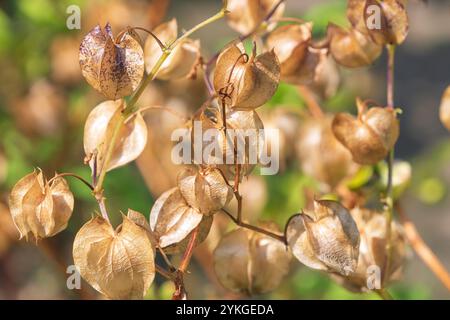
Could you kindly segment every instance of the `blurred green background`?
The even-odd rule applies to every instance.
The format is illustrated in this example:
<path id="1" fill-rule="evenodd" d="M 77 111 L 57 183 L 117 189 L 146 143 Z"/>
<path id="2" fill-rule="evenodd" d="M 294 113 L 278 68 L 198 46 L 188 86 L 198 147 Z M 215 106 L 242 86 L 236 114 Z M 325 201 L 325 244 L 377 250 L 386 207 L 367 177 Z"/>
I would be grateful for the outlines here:
<path id="1" fill-rule="evenodd" d="M 0 298 L 18 299 L 65 298 L 80 298 L 79 292 L 66 289 L 63 264 L 72 264 L 71 247 L 76 232 L 97 208 L 88 190 L 77 181 L 69 180 L 76 199 L 75 211 L 67 229 L 36 249 L 35 244 L 16 241 L 17 236 L 7 220 L 6 204 L 9 190 L 24 175 L 39 167 L 50 176 L 55 172 L 74 172 L 88 179 L 91 171 L 83 163 L 83 125 L 88 112 L 103 99 L 82 79 L 77 59 L 80 40 L 95 24 L 110 21 L 116 33 L 127 25 L 150 27 L 176 16 L 179 27 L 187 29 L 220 8 L 220 1 L 170 1 L 166 7 L 163 1 L 77 0 L 7 0 L 0 3 L 0 203 L 0 265 Z M 396 157 L 410 161 L 413 167 L 412 183 L 405 196 L 404 205 L 426 240 L 449 269 L 450 265 L 450 199 L 448 192 L 450 185 L 450 136 L 438 120 L 438 108 L 441 94 L 450 81 L 450 3 L 446 1 L 432 1 L 427 5 L 412 0 L 408 6 L 410 17 L 410 32 L 405 44 L 398 49 L 395 80 L 396 104 L 404 110 L 401 116 L 401 134 L 397 147 Z M 296 166 L 290 166 L 277 176 L 257 177 L 252 180 L 259 193 L 249 203 L 263 219 L 273 219 L 282 226 L 289 216 L 305 205 L 304 188 L 315 188 L 314 181 L 300 172 Z M 154 198 L 151 184 L 152 168 L 143 176 L 134 163 L 109 173 L 105 185 L 108 206 L 118 220 L 120 211 L 126 211 L 129 207 L 148 215 Z M 338 286 L 325 275 L 310 270 L 297 263 L 292 266 L 291 275 L 278 290 L 261 298 L 276 299 L 371 299 L 378 297 L 370 294 L 355 295 Z M 370 67 L 350 71 L 342 69 L 342 85 L 335 96 L 325 101 L 323 107 L 328 111 L 354 110 L 354 97 L 359 96 L 384 102 L 385 56 Z M 450 298 L 449 293 L 411 251 L 404 279 L 392 287 L 394 297 L 404 299 Z M 346 1 L 288 0 L 285 15 L 313 21 L 315 37 L 323 36 L 328 21 L 344 25 Z M 222 298 L 227 296 L 214 282 L 206 269 L 209 263 L 196 259 L 187 280 L 188 290 L 194 298 Z M 208 57 L 236 36 L 223 20 L 197 33 L 194 37 L 201 39 L 203 53 Z M 175 103 L 188 103 L 192 111 L 201 105 L 193 96 L 194 89 L 184 84 L 173 84 L 174 90 L 167 89 L 163 83 L 156 83 L 156 87 L 165 92 L 158 99 Z M 303 109 L 305 104 L 294 87 L 282 84 L 277 93 L 265 108 L 270 109 L 283 105 Z M 81 7 L 81 30 L 67 30 L 67 7 L 73 3 Z M 171 298 L 171 285 L 158 279 L 151 288 L 147 298 Z M 83 282 L 87 296 L 96 294 Z"/>

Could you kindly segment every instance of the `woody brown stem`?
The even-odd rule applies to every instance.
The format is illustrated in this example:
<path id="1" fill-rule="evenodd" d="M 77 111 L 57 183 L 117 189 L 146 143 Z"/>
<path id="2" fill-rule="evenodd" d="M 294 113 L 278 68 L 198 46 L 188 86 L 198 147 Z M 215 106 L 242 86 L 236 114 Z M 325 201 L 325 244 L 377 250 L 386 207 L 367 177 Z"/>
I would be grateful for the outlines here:
<path id="1" fill-rule="evenodd" d="M 307 107 L 312 116 L 316 118 L 321 118 L 325 115 L 324 114 L 320 106 L 315 99 L 313 94 L 310 89 L 306 86 L 298 86 L 298 90 L 302 97 L 305 101 Z"/>
<path id="2" fill-rule="evenodd" d="M 450 292 L 450 275 L 442 263 L 427 244 L 425 243 L 423 239 L 420 235 L 412 220 L 410 220 L 400 203 L 396 203 L 395 207 L 401 222 L 404 228 L 405 234 L 410 245 L 425 264 L 435 275 Z"/>

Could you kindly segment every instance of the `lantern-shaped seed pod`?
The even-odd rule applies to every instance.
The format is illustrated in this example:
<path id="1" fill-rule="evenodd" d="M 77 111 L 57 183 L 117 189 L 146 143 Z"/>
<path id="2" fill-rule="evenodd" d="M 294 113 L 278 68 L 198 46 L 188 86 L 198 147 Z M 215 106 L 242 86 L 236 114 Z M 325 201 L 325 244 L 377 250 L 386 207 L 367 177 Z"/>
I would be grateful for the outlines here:
<path id="1" fill-rule="evenodd" d="M 230 27 L 236 31 L 244 35 L 254 31 L 257 26 L 261 24 L 261 23 L 278 2 L 277 0 L 228 0 L 227 10 L 230 12 L 225 16 Z M 282 2 L 277 8 L 272 17 L 277 18 L 282 16 L 286 5 Z M 268 23 L 267 29 L 272 29 L 272 23 Z"/>
<path id="2" fill-rule="evenodd" d="M 448 86 L 443 95 L 441 100 L 440 109 L 439 116 L 440 114 L 440 119 L 443 125 L 450 131 L 450 86 Z"/>
<path id="3" fill-rule="evenodd" d="M 221 240 L 214 252 L 214 268 L 217 276 L 221 284 L 228 289 L 232 291 L 248 295 L 261 294 L 274 290 L 280 283 L 289 270 L 289 266 L 291 258 L 290 253 L 282 242 L 265 235 L 246 229 L 239 228 L 225 235 Z"/>
<path id="4" fill-rule="evenodd" d="M 153 281 L 155 273 L 155 248 L 146 228 L 135 222 L 127 216 L 123 216 L 123 222 L 115 231 L 110 223 L 101 217 L 95 217 L 84 225 L 78 232 L 74 240 L 73 253 L 74 262 L 83 278 L 98 291 L 111 299 L 142 299 Z"/>
<path id="5" fill-rule="evenodd" d="M 252 110 L 262 105 L 272 97 L 278 86 L 280 79 L 280 65 L 278 59 L 273 50 L 257 55 L 255 48 L 250 56 L 246 54 L 241 42 L 237 45 L 233 44 L 224 49 L 217 59 L 216 68 L 214 72 L 214 87 L 219 96 L 226 99 L 226 104 L 237 110 Z"/>
<path id="6" fill-rule="evenodd" d="M 131 29 L 120 33 L 116 39 L 113 38 L 111 26 L 107 23 L 104 30 L 98 25 L 87 34 L 80 45 L 79 60 L 83 76 L 92 87 L 103 94 L 109 99 L 115 100 L 131 94 L 137 87 L 141 81 L 144 73 L 144 57 L 140 39 L 136 32 Z"/>
<path id="7" fill-rule="evenodd" d="M 347 275 L 356 270 L 358 259 L 360 239 L 359 232 L 355 222 L 346 208 L 334 201 L 322 200 L 314 201 L 314 209 L 292 217 L 287 226 L 287 242 L 292 251 L 293 255 L 301 262 L 310 268 Z"/>
<path id="8" fill-rule="evenodd" d="M 352 154 L 354 161 L 360 164 L 372 165 L 384 159 L 395 144 L 399 135 L 399 122 L 396 116 L 396 112 L 393 108 L 371 107 L 368 111 L 365 104 L 359 99 L 357 99 L 358 113 L 358 118 L 355 118 L 349 114 L 345 113 L 338 113 L 335 117 L 332 124 L 332 130 L 336 137 Z"/>
<path id="9" fill-rule="evenodd" d="M 163 193 L 155 202 L 150 213 L 150 228 L 158 244 L 162 248 L 170 248 L 171 252 L 178 252 L 178 249 L 186 245 L 185 239 L 189 240 L 191 234 L 197 227 L 202 236 L 197 238 L 197 244 L 205 239 L 209 231 L 212 220 L 205 219 L 205 215 L 195 208 L 190 207 L 187 203 L 179 189 L 175 187 Z"/>
<path id="10" fill-rule="evenodd" d="M 73 211 L 74 205 L 74 199 L 73 195 L 69 189 L 67 182 L 61 177 L 56 177 L 48 182 L 44 177 L 42 171 L 38 170 L 24 177 L 16 183 L 11 192 L 9 199 L 9 204 L 12 217 L 15 224 L 20 233 L 20 238 L 25 237 L 27 240 L 30 233 L 36 240 L 53 236 L 65 229 Z"/>
<path id="11" fill-rule="evenodd" d="M 217 108 L 213 106 L 202 111 L 193 118 L 193 124 L 191 128 L 191 140 L 194 159 L 194 164 L 201 159 L 195 159 L 195 149 L 201 146 L 203 151 L 201 160 L 203 164 L 217 167 L 229 182 L 233 182 L 235 178 L 237 165 L 239 165 L 239 178 L 248 175 L 259 161 L 261 153 L 263 150 L 265 137 L 263 132 L 264 127 L 259 115 L 254 111 L 242 111 L 226 109 L 226 121 L 227 131 L 224 130 L 224 123 L 222 114 Z M 209 137 L 206 142 L 202 140 L 202 135 Z"/>
<path id="12" fill-rule="evenodd" d="M 188 38 L 182 41 L 173 49 L 170 55 L 161 66 L 157 74 L 157 79 L 167 80 L 180 78 L 188 76 L 198 59 L 200 54 L 200 45 L 199 41 L 195 41 Z M 162 50 L 156 40 L 150 35 L 145 42 L 144 50 L 145 64 L 147 73 L 149 74 L 162 54 Z M 178 35 L 178 28 L 176 19 L 173 19 L 168 22 L 162 24 L 156 27 L 153 32 L 156 37 L 164 44 L 170 44 L 176 40 Z"/>
<path id="13" fill-rule="evenodd" d="M 386 247 L 387 243 L 386 230 L 386 217 L 383 213 L 363 208 L 356 207 L 351 212 L 352 216 L 355 220 L 359 230 L 361 239 L 359 254 L 358 265 L 354 272 L 345 277 L 338 275 L 332 275 L 333 278 L 350 290 L 356 292 L 364 292 L 376 288 L 387 286 L 393 281 L 397 280 L 401 277 L 407 252 L 405 236 L 400 225 L 393 221 L 391 225 L 391 232 L 390 239 L 391 247 L 389 267 L 387 271 L 387 259 L 388 255 Z"/>
<path id="14" fill-rule="evenodd" d="M 178 179 L 178 188 L 189 206 L 198 209 L 203 215 L 211 215 L 225 206 L 233 198 L 233 190 L 228 184 L 224 177 L 217 168 L 211 168 L 201 169 L 196 172 L 190 168 L 182 172 Z"/>
<path id="15" fill-rule="evenodd" d="M 312 35 L 312 23 L 307 23 L 301 24 L 292 24 L 280 26 L 270 33 L 266 41 L 266 45 L 269 50 L 273 48 L 280 62 L 281 68 L 281 78 L 293 74 L 303 62 L 307 53 L 307 49 L 310 43 Z"/>
<path id="16" fill-rule="evenodd" d="M 398 0 L 385 0 L 381 1 L 371 0 L 348 0 L 347 17 L 354 28 L 363 33 L 371 37 L 374 42 L 380 45 L 390 44 L 397 45 L 401 44 L 405 39 L 407 35 L 409 27 L 408 17 L 404 1 Z"/>
<path id="17" fill-rule="evenodd" d="M 355 68 L 370 65 L 379 57 L 382 51 L 382 46 L 374 42 L 366 35 L 353 28 L 347 30 L 331 23 L 328 28 L 328 35 L 330 39 L 330 51 L 334 59 L 341 65 L 350 68 Z"/>
<path id="18" fill-rule="evenodd" d="M 330 191 L 335 187 L 346 177 L 347 177 L 357 169 L 357 165 L 352 160 L 351 154 L 335 137 L 331 129 L 332 118 L 329 116 L 320 119 L 314 118 L 309 118 L 301 125 L 296 146 L 297 155 L 299 159 L 302 171 L 311 176 L 323 184 L 324 191 Z"/>

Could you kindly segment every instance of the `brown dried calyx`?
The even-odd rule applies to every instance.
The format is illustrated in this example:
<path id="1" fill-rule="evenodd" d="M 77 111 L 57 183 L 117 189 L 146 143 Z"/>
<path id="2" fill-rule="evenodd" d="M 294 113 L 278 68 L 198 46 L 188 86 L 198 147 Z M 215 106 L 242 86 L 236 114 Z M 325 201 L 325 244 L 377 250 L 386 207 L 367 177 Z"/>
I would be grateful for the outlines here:
<path id="1" fill-rule="evenodd" d="M 450 131 L 450 86 L 448 86 L 445 91 L 442 97 L 440 107 L 439 116 L 440 114 L 440 119 L 443 125 Z"/>
<path id="2" fill-rule="evenodd" d="M 240 33 L 246 35 L 254 31 L 262 22 L 273 8 L 277 4 L 278 0 L 228 0 L 227 10 L 230 12 L 225 16 L 230 27 Z M 285 8 L 285 3 L 279 5 L 272 17 L 277 18 L 282 16 Z M 269 23 L 269 26 L 262 26 L 270 30 L 273 24 Z"/>
<path id="3" fill-rule="evenodd" d="M 352 160 L 351 154 L 335 137 L 331 128 L 332 116 L 328 116 L 321 118 L 309 118 L 300 126 L 299 133 L 296 144 L 297 155 L 303 172 L 313 177 L 320 182 L 324 184 L 324 190 L 329 191 L 338 185 L 343 179 L 347 177 L 356 170 L 357 166 Z"/>
<path id="4" fill-rule="evenodd" d="M 307 49 L 311 43 L 312 31 L 312 23 L 310 22 L 300 24 L 291 24 L 280 26 L 270 33 L 266 41 L 266 45 L 269 50 L 273 48 L 280 62 L 281 68 L 281 78 L 291 75 L 297 71 L 298 66 L 302 64 L 306 56 L 308 50 Z"/>
<path id="5" fill-rule="evenodd" d="M 358 115 L 357 119 L 347 113 L 338 113 L 335 117 L 332 124 L 333 133 L 336 137 L 352 154 L 354 162 L 361 164 L 373 165 L 385 158 L 397 141 L 399 134 L 399 122 L 396 116 L 396 112 L 394 108 L 372 107 L 368 109 L 364 102 L 357 98 Z"/>
<path id="6" fill-rule="evenodd" d="M 87 34 L 80 45 L 79 60 L 83 76 L 90 85 L 109 99 L 118 99 L 131 94 L 137 87 L 141 81 L 144 73 L 144 57 L 140 39 L 136 32 L 131 29 L 123 31 L 114 39 L 112 33 L 111 26 L 107 23 L 104 30 L 98 25 Z"/>
<path id="7" fill-rule="evenodd" d="M 357 207 L 351 210 L 352 217 L 355 219 L 361 237 L 360 250 L 357 269 L 352 273 L 345 277 L 338 275 L 333 275 L 334 279 L 351 291 L 362 292 L 378 287 L 387 286 L 393 281 L 397 280 L 401 277 L 407 252 L 405 236 L 400 225 L 393 221 L 391 225 L 391 232 L 390 241 L 391 245 L 390 262 L 387 264 L 388 253 L 386 248 L 387 244 L 386 227 L 386 216 L 381 212 Z M 378 274 L 381 277 L 373 277 Z"/>
<path id="8" fill-rule="evenodd" d="M 229 203 L 233 196 L 233 191 L 221 173 L 218 168 L 211 168 L 201 169 L 197 171 L 190 168 L 182 172 L 178 179 L 178 187 L 182 195 L 188 204 L 190 206 L 197 209 L 204 215 L 211 215 L 222 208 Z"/>
<path id="9" fill-rule="evenodd" d="M 136 212 L 132 212 L 133 219 L 129 213 L 128 217 L 123 215 L 123 222 L 116 230 L 104 219 L 98 216 L 86 223 L 78 232 L 74 240 L 73 253 L 74 262 L 83 278 L 93 287 L 108 298 L 113 299 L 142 299 L 153 281 L 155 273 L 155 249 L 148 231 L 139 223 L 144 217 L 136 220 Z"/>
<path id="10" fill-rule="evenodd" d="M 214 252 L 214 268 L 217 276 L 221 284 L 229 290 L 249 295 L 265 293 L 274 290 L 288 273 L 291 257 L 290 253 L 282 242 L 256 232 L 247 229 L 239 228 L 230 232 L 223 237 Z M 269 227 L 272 230 L 277 229 L 272 225 L 266 225 L 265 228 Z"/>
<path id="11" fill-rule="evenodd" d="M 337 202 L 326 200 L 318 200 L 314 202 L 314 209 L 292 217 L 287 226 L 286 232 L 288 244 L 291 249 L 294 256 L 302 263 L 311 268 L 319 270 L 347 275 L 356 270 L 360 245 L 360 235 L 356 224 L 347 209 Z"/>
<path id="12" fill-rule="evenodd" d="M 108 172 L 113 169 L 124 165 L 136 159 L 142 152 L 146 146 L 148 129 L 142 116 L 139 112 L 131 116 L 127 119 L 123 119 L 123 111 L 126 103 L 122 100 L 105 101 L 96 106 L 88 116 L 85 124 L 83 141 L 86 158 L 94 172 L 94 165 L 98 174 L 105 165 Z M 120 125 L 117 135 L 115 145 L 110 158 L 105 163 L 109 147 L 118 125 Z"/>
<path id="13" fill-rule="evenodd" d="M 200 54 L 200 42 L 188 38 L 181 41 L 172 51 L 170 55 L 161 66 L 157 74 L 157 79 L 167 80 L 180 78 L 188 76 L 198 59 Z M 178 33 L 178 28 L 176 19 L 173 19 L 158 26 L 153 30 L 153 34 L 165 45 L 169 45 L 177 39 Z M 150 73 L 160 57 L 162 53 L 162 49 L 156 40 L 151 36 L 149 36 L 146 41 L 144 46 L 145 64 L 147 73 Z"/>
<path id="14" fill-rule="evenodd" d="M 407 35 L 409 27 L 408 17 L 404 1 L 398 0 L 348 0 L 347 17 L 354 28 L 367 35 L 376 43 L 380 45 L 390 44 L 395 45 L 401 44 L 405 39 Z"/>
<path id="15" fill-rule="evenodd" d="M 230 45 L 224 49 L 217 59 L 216 68 L 214 72 L 214 87 L 220 98 L 225 98 L 228 105 L 237 110 L 252 110 L 262 105 L 272 97 L 278 86 L 280 79 L 280 64 L 273 50 L 257 55 L 256 54 L 256 47 L 254 47 L 250 58 L 245 52 L 242 43 Z"/>
<path id="16" fill-rule="evenodd" d="M 226 122 L 227 128 L 242 132 L 247 131 L 257 133 L 247 140 L 245 134 L 233 134 L 227 129 L 227 137 L 225 134 L 223 115 L 216 106 L 211 106 L 194 116 L 193 120 L 201 122 L 202 133 L 206 132 L 210 129 L 214 129 L 217 136 L 214 136 L 217 148 L 206 153 L 202 160 L 204 164 L 216 167 L 220 170 L 229 182 L 234 182 L 236 173 L 236 164 L 240 164 L 239 179 L 251 173 L 256 164 L 259 159 L 264 147 L 265 137 L 262 133 L 264 128 L 263 122 L 256 111 L 240 111 L 226 108 Z M 209 141 L 199 141 L 195 137 L 199 130 L 194 124 L 191 128 L 191 136 L 192 148 L 198 148 L 195 143 L 203 143 L 203 151 L 207 148 L 211 149 Z M 196 163 L 196 158 L 193 162 Z"/>
<path id="17" fill-rule="evenodd" d="M 47 182 L 41 170 L 39 170 L 27 175 L 16 183 L 11 192 L 9 199 L 10 210 L 14 223 L 19 231 L 21 238 L 25 237 L 27 240 L 30 233 L 36 240 L 53 236 L 66 228 L 74 207 L 74 199 L 73 195 L 69 189 L 67 182 L 61 177 L 56 177 Z"/>
<path id="18" fill-rule="evenodd" d="M 347 30 L 331 23 L 328 27 L 328 36 L 330 40 L 330 51 L 333 57 L 340 65 L 351 68 L 355 68 L 370 65 L 379 57 L 383 49 L 382 45 L 376 43 L 371 40 L 371 38 L 354 28 L 351 28 Z"/>

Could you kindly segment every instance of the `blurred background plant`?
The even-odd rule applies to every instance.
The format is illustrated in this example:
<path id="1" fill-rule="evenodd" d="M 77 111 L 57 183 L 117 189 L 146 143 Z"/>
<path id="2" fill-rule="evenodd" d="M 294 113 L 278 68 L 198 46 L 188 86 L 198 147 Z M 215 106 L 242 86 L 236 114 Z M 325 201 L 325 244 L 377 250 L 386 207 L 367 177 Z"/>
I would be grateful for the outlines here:
<path id="1" fill-rule="evenodd" d="M 84 282 L 81 290 L 68 290 L 66 284 L 66 266 L 72 264 L 72 243 L 76 232 L 97 207 L 88 190 L 77 181 L 68 181 L 77 200 L 74 213 L 67 231 L 40 243 L 36 251 L 33 244 L 18 240 L 18 234 L 12 223 L 7 205 L 8 192 L 17 181 L 37 166 L 50 175 L 56 171 L 73 172 L 87 178 L 91 175 L 89 168 L 83 164 L 83 126 L 88 114 L 103 98 L 82 80 L 78 59 L 78 48 L 82 38 L 94 25 L 109 22 L 116 31 L 130 25 L 149 29 L 176 16 L 180 29 L 191 26 L 221 5 L 220 1 L 144 0 L 62 0 L 7 0 L 0 3 L 0 285 L 0 298 L 24 299 L 96 297 L 96 293 Z M 401 117 L 402 128 L 396 151 L 396 158 L 408 160 L 412 166 L 412 180 L 402 204 L 425 239 L 446 266 L 450 266 L 450 198 L 447 193 L 450 186 L 450 135 L 439 121 L 439 104 L 442 93 L 450 81 L 449 65 L 450 47 L 450 3 L 436 0 L 425 4 L 413 1 L 409 4 L 410 30 L 406 43 L 398 48 L 396 63 L 396 104 L 406 110 Z M 287 131 L 284 135 L 281 170 L 277 176 L 259 176 L 256 172 L 241 185 L 246 215 L 251 221 L 260 218 L 274 220 L 283 226 L 289 216 L 306 206 L 309 196 L 320 187 L 315 180 L 300 170 L 294 148 L 296 122 L 289 114 L 303 113 L 307 98 L 293 86 L 281 84 L 276 94 L 262 110 L 265 123 Z M 152 111 L 146 115 L 149 131 L 149 141 L 146 149 L 136 163 L 111 172 L 105 183 L 106 196 L 115 213 L 112 219 L 120 220 L 119 210 L 125 212 L 130 207 L 148 215 L 154 199 L 174 184 L 178 169 L 171 163 L 169 136 L 172 128 L 177 126 L 177 119 L 169 114 Z M 332 85 L 323 102 L 323 108 L 332 112 L 353 110 L 356 95 L 384 102 L 385 53 L 373 66 L 351 70 L 340 69 L 340 86 Z M 297 264 L 291 268 L 290 280 L 273 292 L 260 297 L 269 299 L 377 299 L 375 294 L 352 294 L 325 276 Z M 186 115 L 199 107 L 208 95 L 200 76 L 196 80 L 156 81 L 146 91 L 139 103 L 143 105 L 166 105 Z M 206 242 L 197 249 L 186 284 L 192 298 L 234 298 L 219 285 L 212 269 L 211 251 L 217 244 L 219 237 L 214 227 Z M 407 299 L 450 298 L 448 292 L 435 278 L 417 257 L 412 253 L 403 279 L 391 288 L 394 298 Z M 325 35 L 328 22 L 345 25 L 346 0 L 304 0 L 286 2 L 287 15 L 314 22 L 314 37 Z M 204 57 L 210 56 L 237 36 L 223 20 L 199 32 Z M 173 291 L 172 284 L 158 279 L 148 293 L 147 298 L 169 299 Z M 81 30 L 67 30 L 67 7 L 73 3 L 81 7 Z M 352 183 L 361 185 L 368 181 L 372 172 L 362 172 Z M 216 224 L 226 225 L 228 221 L 218 216 Z"/>

